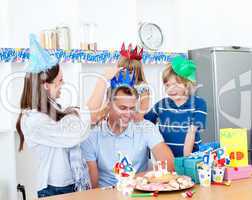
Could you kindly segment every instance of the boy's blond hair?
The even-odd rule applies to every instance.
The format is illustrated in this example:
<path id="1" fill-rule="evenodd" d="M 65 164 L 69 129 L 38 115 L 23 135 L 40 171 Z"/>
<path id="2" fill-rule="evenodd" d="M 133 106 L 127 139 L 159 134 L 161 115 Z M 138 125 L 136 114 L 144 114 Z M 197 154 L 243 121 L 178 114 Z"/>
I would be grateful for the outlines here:
<path id="1" fill-rule="evenodd" d="M 177 75 L 172 68 L 172 66 L 169 62 L 169 64 L 167 64 L 165 69 L 164 70 L 162 74 L 162 79 L 164 85 L 168 80 L 169 80 L 171 76 L 174 76 L 175 77 L 177 82 L 180 83 L 182 83 L 188 90 L 189 94 L 193 94 L 191 93 L 193 92 L 195 87 L 195 83 L 191 81 Z"/>

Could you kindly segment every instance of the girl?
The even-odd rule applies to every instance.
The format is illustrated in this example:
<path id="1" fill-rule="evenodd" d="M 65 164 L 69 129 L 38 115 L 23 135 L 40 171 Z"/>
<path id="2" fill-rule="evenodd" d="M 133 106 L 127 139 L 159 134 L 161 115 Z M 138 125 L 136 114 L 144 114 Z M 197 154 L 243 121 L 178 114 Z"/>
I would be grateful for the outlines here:
<path id="1" fill-rule="evenodd" d="M 50 56 L 45 50 L 41 48 L 33 35 L 30 38 L 30 64 L 24 80 L 24 86 L 20 104 L 21 108 L 21 112 L 18 118 L 16 125 L 17 130 L 20 137 L 20 144 L 19 151 L 23 150 L 24 140 L 27 144 L 35 152 L 39 161 L 38 176 L 38 197 L 43 197 L 88 189 L 90 188 L 90 183 L 87 166 L 85 160 L 81 157 L 80 144 L 88 135 L 89 128 L 91 123 L 96 123 L 99 119 L 99 109 L 102 103 L 104 95 L 106 91 L 106 81 L 98 79 L 95 89 L 91 97 L 86 106 L 85 112 L 75 108 L 69 108 L 62 110 L 60 105 L 56 103 L 56 99 L 60 97 L 60 93 L 63 82 L 63 75 L 56 58 Z M 105 79 L 110 80 L 116 74 L 119 69 L 108 68 L 104 75 Z"/>
<path id="2" fill-rule="evenodd" d="M 137 110 L 137 112 L 134 117 L 135 121 L 140 121 L 144 119 L 144 114 L 148 111 L 149 107 L 150 100 L 149 97 L 149 87 L 144 74 L 143 67 L 141 60 L 142 59 L 143 49 L 140 50 L 140 52 L 137 52 L 138 48 L 137 49 L 137 45 L 133 51 L 131 44 L 129 45 L 128 50 L 125 50 L 125 47 L 124 42 L 121 48 L 120 55 L 121 55 L 118 62 L 118 67 L 123 68 L 127 67 L 131 74 L 132 79 L 134 74 L 135 82 L 134 86 L 138 93 L 139 97 L 139 104 Z"/>
<path id="3" fill-rule="evenodd" d="M 172 61 L 163 72 L 162 79 L 168 97 L 164 98 L 155 104 L 151 110 L 145 115 L 145 119 L 152 121 L 154 123 L 158 123 L 160 131 L 163 136 L 165 141 L 171 148 L 175 157 L 186 156 L 193 152 L 198 150 L 198 146 L 201 142 L 200 136 L 200 132 L 205 128 L 207 109 L 205 101 L 201 98 L 194 95 L 195 85 L 195 64 L 191 61 L 180 56 L 173 58 Z"/>

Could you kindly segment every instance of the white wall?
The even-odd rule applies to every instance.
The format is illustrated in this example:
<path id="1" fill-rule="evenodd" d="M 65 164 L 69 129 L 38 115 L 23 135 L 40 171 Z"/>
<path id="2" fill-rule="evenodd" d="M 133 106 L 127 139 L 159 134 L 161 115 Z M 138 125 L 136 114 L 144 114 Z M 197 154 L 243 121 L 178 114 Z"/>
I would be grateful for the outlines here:
<path id="1" fill-rule="evenodd" d="M 251 22 L 252 14 L 251 10 L 252 2 L 249 0 L 242 0 L 238 1 L 234 0 L 138 0 L 137 8 L 139 21 L 144 20 L 150 20 L 160 25 L 165 34 L 165 41 L 163 49 L 181 52 L 187 51 L 189 49 L 213 46 L 227 46 L 236 45 L 252 47 L 252 40 L 251 36 L 252 30 L 252 20 Z"/>
<path id="2" fill-rule="evenodd" d="M 0 129 L 0 158 L 1 162 L 0 173 L 0 199 L 8 199 L 12 200 L 17 198 L 16 189 L 16 169 L 15 150 L 14 135 L 11 129 L 10 117 L 11 117 L 10 113 L 6 110 L 5 110 L 1 100 L 0 103 L 0 120 L 1 124 Z M 0 46 L 9 46 L 9 31 L 8 14 L 9 6 L 8 1 L 0 1 Z M 1 69 L 0 70 L 0 87 L 2 82 L 5 78 L 10 72 L 10 62 L 5 64 L 0 64 Z"/>
<path id="3" fill-rule="evenodd" d="M 17 199 L 16 186 L 16 166 L 14 142 L 14 133 L 9 131 L 4 132 L 0 131 L 0 157 L 1 161 L 0 176 L 0 199 L 3 200 L 13 200 Z"/>
<path id="4" fill-rule="evenodd" d="M 134 0 L 123 1 L 121 0 L 109 0 L 104 1 L 94 0 L 87 0 L 83 1 L 75 0 L 71 1 L 65 0 L 58 0 L 52 1 L 48 0 L 40 1 L 24 0 L 25 1 L 11 0 L 10 3 L 10 12 L 11 38 L 12 38 L 10 46 L 13 47 L 28 47 L 28 34 L 32 32 L 37 33 L 44 29 L 54 28 L 56 26 L 62 24 L 68 25 L 71 29 L 72 38 L 73 40 L 72 47 L 79 48 L 81 28 L 82 23 L 87 22 L 93 22 L 97 24 L 97 35 L 98 45 L 100 49 L 118 48 L 123 41 L 129 42 L 136 41 L 136 8 Z"/>
<path id="5" fill-rule="evenodd" d="M 8 14 L 9 9 L 9 5 L 8 1 L 2 0 L 0 0 L 1 5 L 0 8 L 0 28 L 1 26 L 0 33 L 0 46 L 7 46 L 9 45 L 8 41 L 9 42 L 8 38 L 9 32 Z"/>
<path id="6" fill-rule="evenodd" d="M 166 51 L 172 51 L 176 53 L 177 49 L 176 30 L 175 32 L 176 24 L 176 17 L 177 17 L 175 8 L 177 4 L 175 0 L 137 0 L 137 22 L 139 23 L 146 22 L 150 22 L 158 24 L 162 30 L 164 35 L 164 43 L 161 49 L 161 50 Z"/>
<path id="7" fill-rule="evenodd" d="M 103 49 L 107 49 L 114 48 L 118 49 L 123 41 L 127 43 L 132 42 L 136 42 L 137 37 L 136 32 L 137 27 L 136 16 L 136 0 L 108 0 L 104 1 L 96 0 L 87 0 L 85 1 L 80 1 L 80 19 L 82 22 L 89 21 L 96 23 L 98 25 L 97 30 L 98 44 L 99 48 Z"/>
<path id="8" fill-rule="evenodd" d="M 9 18 L 10 20 L 10 36 L 11 40 L 10 47 L 28 47 L 28 36 L 30 33 L 34 33 L 38 34 L 41 30 L 54 28 L 59 25 L 63 24 L 68 25 L 71 29 L 73 33 L 73 38 L 77 38 L 75 34 L 76 34 L 76 27 L 78 23 L 78 16 L 79 0 L 74 0 L 70 1 L 64 0 L 56 0 L 52 1 L 48 0 L 39 1 L 25 0 L 21 1 L 15 0 L 10 0 Z M 76 45 L 76 40 L 74 40 L 72 45 Z"/>
<path id="9" fill-rule="evenodd" d="M 137 38 L 137 23 L 147 21 L 155 22 L 162 27 L 165 37 L 164 45 L 161 50 L 183 52 L 189 49 L 211 46 L 230 45 L 252 46 L 252 41 L 251 37 L 252 29 L 251 23 L 252 13 L 250 10 L 252 4 L 250 0 L 243 0 L 239 1 L 233 0 L 139 0 L 136 1 L 132 0 L 125 1 L 119 0 L 109 0 L 105 1 L 93 0 L 75 0 L 71 1 L 65 0 L 59 0 L 51 1 L 47 0 L 41 1 L 23 0 L 25 1 L 10 0 L 9 12 L 10 18 L 10 47 L 28 47 L 28 42 L 27 37 L 30 32 L 38 33 L 41 29 L 47 29 L 62 24 L 66 24 L 72 29 L 73 47 L 79 47 L 80 29 L 82 22 L 94 22 L 98 24 L 97 32 L 98 48 L 103 49 L 116 48 L 120 47 L 122 41 L 131 42 L 136 42 Z"/>
<path id="10" fill-rule="evenodd" d="M 209 0 L 205 1 L 199 0 L 192 0 L 188 1 L 178 0 L 178 6 L 176 10 L 178 11 L 179 18 L 178 25 L 179 23 L 178 36 L 178 48 L 185 49 L 190 49 L 209 46 L 228 46 L 233 45 L 248 46 L 252 47 L 252 41 L 251 37 L 252 29 L 252 24 L 251 20 L 252 16 L 251 10 L 252 2 L 249 0 L 243 0 L 239 1 L 233 0 Z"/>

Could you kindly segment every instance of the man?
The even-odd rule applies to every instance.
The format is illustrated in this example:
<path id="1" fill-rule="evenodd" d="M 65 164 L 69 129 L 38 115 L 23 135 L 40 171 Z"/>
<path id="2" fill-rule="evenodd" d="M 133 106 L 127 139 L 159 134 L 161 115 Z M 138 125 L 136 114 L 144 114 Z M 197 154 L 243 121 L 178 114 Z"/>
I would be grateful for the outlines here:
<path id="1" fill-rule="evenodd" d="M 150 149 L 155 159 L 160 161 L 167 160 L 169 170 L 174 170 L 173 161 L 173 155 L 171 151 L 163 141 L 163 139 L 159 131 L 151 122 L 145 121 L 135 123 L 132 120 L 135 112 L 138 96 L 136 91 L 134 88 L 127 86 L 119 86 L 111 92 L 109 105 L 108 116 L 107 120 L 103 122 L 99 128 L 98 127 L 92 130 L 89 138 L 82 143 L 81 147 L 85 158 L 89 167 L 90 176 L 93 188 L 116 185 L 117 181 L 112 170 L 114 165 L 118 159 L 118 152 L 125 154 L 132 163 L 133 167 L 137 173 L 146 171 L 148 166 L 149 152 Z"/>

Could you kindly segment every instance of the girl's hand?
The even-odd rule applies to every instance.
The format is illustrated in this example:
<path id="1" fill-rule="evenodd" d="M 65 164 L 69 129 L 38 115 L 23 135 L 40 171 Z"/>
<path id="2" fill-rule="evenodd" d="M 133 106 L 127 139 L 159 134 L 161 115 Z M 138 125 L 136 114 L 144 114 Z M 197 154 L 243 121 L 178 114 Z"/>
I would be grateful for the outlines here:
<path id="1" fill-rule="evenodd" d="M 134 114 L 133 119 L 134 122 L 139 122 L 143 120 L 144 120 L 144 115 L 140 113 L 139 114 L 138 112 Z"/>
<path id="2" fill-rule="evenodd" d="M 105 69 L 104 76 L 106 80 L 110 80 L 123 68 L 113 67 L 109 67 Z"/>

